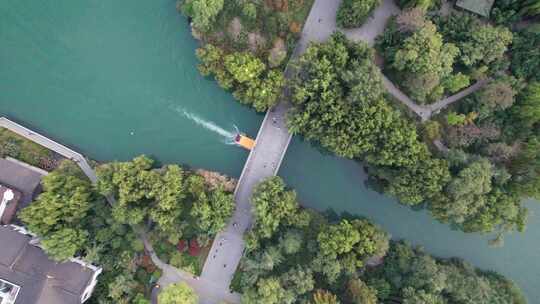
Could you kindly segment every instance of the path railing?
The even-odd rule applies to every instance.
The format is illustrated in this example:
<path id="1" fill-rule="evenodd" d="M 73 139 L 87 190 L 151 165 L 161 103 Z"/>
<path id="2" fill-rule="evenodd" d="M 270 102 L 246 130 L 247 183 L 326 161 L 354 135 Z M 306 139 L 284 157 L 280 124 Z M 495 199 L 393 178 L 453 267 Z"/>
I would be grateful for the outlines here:
<path id="1" fill-rule="evenodd" d="M 76 163 L 90 180 L 94 185 L 97 181 L 96 174 L 83 155 L 38 133 L 14 122 L 4 117 L 0 117 L 0 127 L 2 127 L 44 147 L 51 150 Z"/>

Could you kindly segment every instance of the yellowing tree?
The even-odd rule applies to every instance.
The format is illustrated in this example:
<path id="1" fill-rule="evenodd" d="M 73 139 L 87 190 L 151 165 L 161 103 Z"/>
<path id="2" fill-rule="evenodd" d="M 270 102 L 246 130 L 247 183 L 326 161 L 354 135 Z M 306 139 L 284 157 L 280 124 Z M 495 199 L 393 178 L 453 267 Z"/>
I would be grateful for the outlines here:
<path id="1" fill-rule="evenodd" d="M 159 293 L 158 298 L 158 304 L 198 304 L 198 297 L 192 289 L 185 283 L 182 282 L 180 283 L 173 284 L 166 287 Z"/>

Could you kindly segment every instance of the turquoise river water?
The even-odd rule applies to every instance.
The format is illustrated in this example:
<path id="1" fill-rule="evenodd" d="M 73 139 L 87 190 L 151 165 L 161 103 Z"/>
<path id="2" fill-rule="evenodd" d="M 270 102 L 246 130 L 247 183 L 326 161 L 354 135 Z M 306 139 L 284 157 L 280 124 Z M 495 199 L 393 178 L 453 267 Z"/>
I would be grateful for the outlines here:
<path id="1" fill-rule="evenodd" d="M 231 95 L 220 89 L 212 80 L 203 78 L 198 73 L 194 53 L 197 43 L 191 36 L 186 19 L 175 12 L 175 0 L 133 1 L 122 0 L 54 1 L 2 0 L 0 4 L 0 113 L 48 135 L 100 161 L 125 160 L 142 153 L 150 155 L 165 163 L 182 163 L 223 172 L 233 176 L 240 174 L 247 153 L 228 143 L 226 138 L 235 126 L 250 135 L 255 135 L 263 117 L 235 102 Z M 457 256 L 485 269 L 495 270 L 511 278 L 525 291 L 530 303 L 540 303 L 540 219 L 540 205 L 529 201 L 531 213 L 527 231 L 506 236 L 504 247 L 492 248 L 487 245 L 488 236 L 458 232 L 432 220 L 427 213 L 413 211 L 397 204 L 390 198 L 367 189 L 363 183 L 365 175 L 359 164 L 322 153 L 298 138 L 294 138 L 279 174 L 295 189 L 304 205 L 321 209 L 332 208 L 338 212 L 345 211 L 369 217 L 397 238 L 404 238 L 415 244 L 422 245 L 431 253 L 442 257 Z"/>

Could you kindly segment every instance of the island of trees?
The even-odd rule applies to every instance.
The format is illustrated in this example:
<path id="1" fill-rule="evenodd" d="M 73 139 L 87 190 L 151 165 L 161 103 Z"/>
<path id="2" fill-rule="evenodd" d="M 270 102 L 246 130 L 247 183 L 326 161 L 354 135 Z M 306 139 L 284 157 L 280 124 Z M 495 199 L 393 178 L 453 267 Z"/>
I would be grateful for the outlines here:
<path id="1" fill-rule="evenodd" d="M 290 1 L 286 0 L 258 1 L 232 0 L 228 1 L 218 0 L 187 0 L 178 2 L 178 9 L 183 13 L 191 18 L 191 23 L 194 36 L 202 41 L 203 46 L 197 50 L 197 57 L 202 61 L 198 68 L 204 76 L 213 75 L 221 87 L 232 92 L 236 99 L 242 103 L 251 106 L 256 110 L 262 112 L 277 104 L 285 83 L 283 71 L 299 37 L 304 21 L 310 10 L 313 0 Z"/>
<path id="2" fill-rule="evenodd" d="M 527 215 L 523 202 L 527 198 L 540 198 L 540 86 L 537 78 L 540 60 L 537 27 L 532 26 L 512 32 L 508 27 L 483 21 L 469 13 L 455 11 L 443 16 L 414 6 L 391 19 L 384 34 L 377 42 L 377 49 L 384 59 L 384 72 L 419 105 L 427 105 L 480 81 L 488 83 L 473 94 L 452 104 L 426 122 L 417 122 L 401 103 L 388 95 L 382 84 L 380 70 L 374 63 L 375 51 L 363 43 L 350 41 L 342 34 L 336 33 L 327 42 L 312 44 L 295 65 L 295 73 L 289 83 L 293 108 L 289 116 L 289 129 L 295 134 L 299 134 L 340 156 L 362 161 L 367 166 L 371 182 L 378 189 L 394 196 L 403 204 L 427 208 L 435 218 L 466 232 L 521 231 L 525 228 Z"/>
<path id="3" fill-rule="evenodd" d="M 332 216 L 300 207 L 294 191 L 288 189 L 279 177 L 273 177 L 257 185 L 252 198 L 254 223 L 246 239 L 247 247 L 231 288 L 242 293 L 242 303 L 273 304 L 302 303 L 324 304 L 351 303 L 361 304 L 392 303 L 414 304 L 425 303 L 437 304 L 450 303 L 526 303 L 519 289 L 510 281 L 495 273 L 482 271 L 458 259 L 440 259 L 429 255 L 420 248 L 413 247 L 402 241 L 389 241 L 389 236 L 378 227 L 366 219 L 349 216 Z"/>
<path id="4" fill-rule="evenodd" d="M 326 42 L 312 44 L 301 58 L 291 63 L 292 76 L 287 79 L 283 76 L 284 63 L 297 36 L 293 23 L 301 23 L 302 19 L 293 20 L 291 16 L 303 10 L 311 2 L 267 1 L 229 1 L 221 5 L 219 1 L 189 0 L 180 5 L 184 12 L 193 18 L 193 27 L 204 44 L 196 53 L 201 61 L 199 68 L 203 75 L 213 75 L 221 86 L 232 91 L 239 101 L 251 105 L 260 112 L 277 103 L 284 87 L 288 87 L 293 106 L 288 118 L 289 130 L 340 156 L 361 161 L 368 170 L 372 186 L 395 197 L 403 204 L 428 209 L 435 218 L 466 232 L 499 232 L 494 244 L 501 242 L 504 231 L 524 230 L 528 213 L 522 202 L 527 198 L 540 198 L 540 86 L 538 76 L 540 72 L 540 26 L 530 19 L 539 16 L 538 1 L 497 1 L 489 20 L 463 10 L 441 8 L 441 3 L 430 1 L 397 1 L 403 12 L 390 19 L 383 34 L 378 38 L 375 50 L 360 42 L 348 41 L 344 35 L 336 33 Z M 253 44 L 237 44 L 230 36 L 235 25 L 246 31 L 261 32 L 276 15 L 285 16 L 280 38 L 286 35 L 289 47 L 279 65 L 272 61 L 272 50 L 255 48 Z M 435 113 L 426 121 L 418 121 L 409 110 L 388 94 L 381 80 L 382 72 L 420 107 L 427 107 L 472 85 L 478 85 L 480 89 Z M 343 0 L 337 12 L 338 26 L 345 28 L 360 27 L 380 3 L 372 0 Z M 196 6 L 203 2 L 214 3 L 216 7 L 207 27 L 198 23 Z M 256 11 L 257 22 L 248 22 L 249 11 Z M 380 56 L 381 68 L 374 63 L 377 52 Z M 274 26 L 269 26 L 268 37 L 274 37 Z"/>

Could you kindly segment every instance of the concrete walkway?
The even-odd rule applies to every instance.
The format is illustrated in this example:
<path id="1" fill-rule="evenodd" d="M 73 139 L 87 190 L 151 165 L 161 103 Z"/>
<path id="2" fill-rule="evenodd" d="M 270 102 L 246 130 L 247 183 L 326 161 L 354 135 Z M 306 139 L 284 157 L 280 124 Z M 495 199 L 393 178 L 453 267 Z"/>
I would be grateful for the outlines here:
<path id="1" fill-rule="evenodd" d="M 477 91 L 489 83 L 491 79 L 485 79 L 479 81 L 465 89 L 451 96 L 441 100 L 429 105 L 429 108 L 432 113 L 437 113 L 441 110 L 453 103 L 458 101 L 463 98 Z"/>
<path id="2" fill-rule="evenodd" d="M 285 92 L 281 101 L 278 105 L 267 112 L 256 138 L 256 145 L 249 155 L 238 182 L 234 195 L 236 203 L 236 209 L 229 224 L 224 231 L 218 234 L 214 240 L 210 253 L 202 271 L 201 277 L 197 280 L 190 276 L 169 265 L 161 264 L 160 268 L 168 269 L 161 283 L 168 284 L 173 282 L 184 281 L 196 290 L 200 298 L 200 303 L 207 304 L 218 304 L 224 299 L 230 303 L 239 303 L 240 299 L 238 295 L 230 296 L 229 287 L 244 251 L 245 246 L 243 236 L 252 223 L 251 205 L 250 200 L 253 190 L 258 183 L 267 178 L 276 175 L 283 159 L 291 139 L 291 135 L 286 128 L 286 114 L 290 108 L 290 103 Z M 291 59 L 296 59 L 304 52 L 311 42 L 325 42 L 332 33 L 338 30 L 335 16 L 341 0 L 315 0 Z M 360 28 L 343 31 L 348 38 L 356 41 L 363 40 L 372 46 L 377 36 L 383 33 L 387 21 L 390 16 L 399 13 L 399 9 L 392 0 L 383 0 L 382 4 L 374 11 L 374 16 Z M 435 109 L 418 105 L 404 94 L 383 75 L 383 82 L 389 93 L 395 97 L 420 116 L 422 120 L 428 120 Z M 436 104 L 437 110 L 453 102 L 455 98 L 450 97 L 442 102 Z M 291 71 L 287 68 L 285 74 L 288 78 Z"/>
<path id="3" fill-rule="evenodd" d="M 214 282 L 202 278 L 198 278 L 187 272 L 181 270 L 163 262 L 159 258 L 155 253 L 152 246 L 144 235 L 140 237 L 143 241 L 146 251 L 149 253 L 153 263 L 162 271 L 162 275 L 158 281 L 159 289 L 162 289 L 171 284 L 176 283 L 181 281 L 187 283 L 199 296 L 201 294 L 199 303 L 203 304 L 222 303 L 224 301 L 227 303 L 240 303 L 240 295 L 236 293 L 231 293 L 227 290 L 225 293 L 219 286 L 215 286 Z M 156 299 L 158 291 L 157 289 L 153 294 L 153 303 L 157 303 Z"/>
<path id="4" fill-rule="evenodd" d="M 84 156 L 38 133 L 20 125 L 4 117 L 0 117 L 0 126 L 9 130 L 27 139 L 36 143 L 61 155 L 66 158 L 75 162 L 90 180 L 93 184 L 97 182 L 97 178 L 95 172 L 87 162 Z"/>
<path id="5" fill-rule="evenodd" d="M 250 200 L 253 190 L 258 183 L 267 178 L 276 175 L 278 171 L 292 137 L 286 127 L 286 114 L 291 107 L 285 93 L 279 104 L 267 112 L 256 138 L 256 146 L 250 153 L 244 167 L 235 191 L 236 210 L 227 228 L 216 236 L 208 258 L 204 266 L 200 280 L 207 282 L 212 282 L 210 290 L 199 293 L 202 303 L 220 303 L 213 300 L 211 296 L 207 296 L 206 292 L 215 292 L 216 288 L 222 294 L 228 292 L 230 284 L 244 251 L 244 242 L 243 237 L 245 232 L 250 226 L 252 222 L 251 204 Z M 290 59 L 298 58 L 306 49 L 310 42 L 326 40 L 332 32 L 324 32 L 328 27 L 322 24 L 321 15 L 326 8 L 324 5 L 334 1 L 316 0 L 306 21 L 299 41 Z M 286 76 L 291 75 L 288 67 L 285 72 Z"/>

